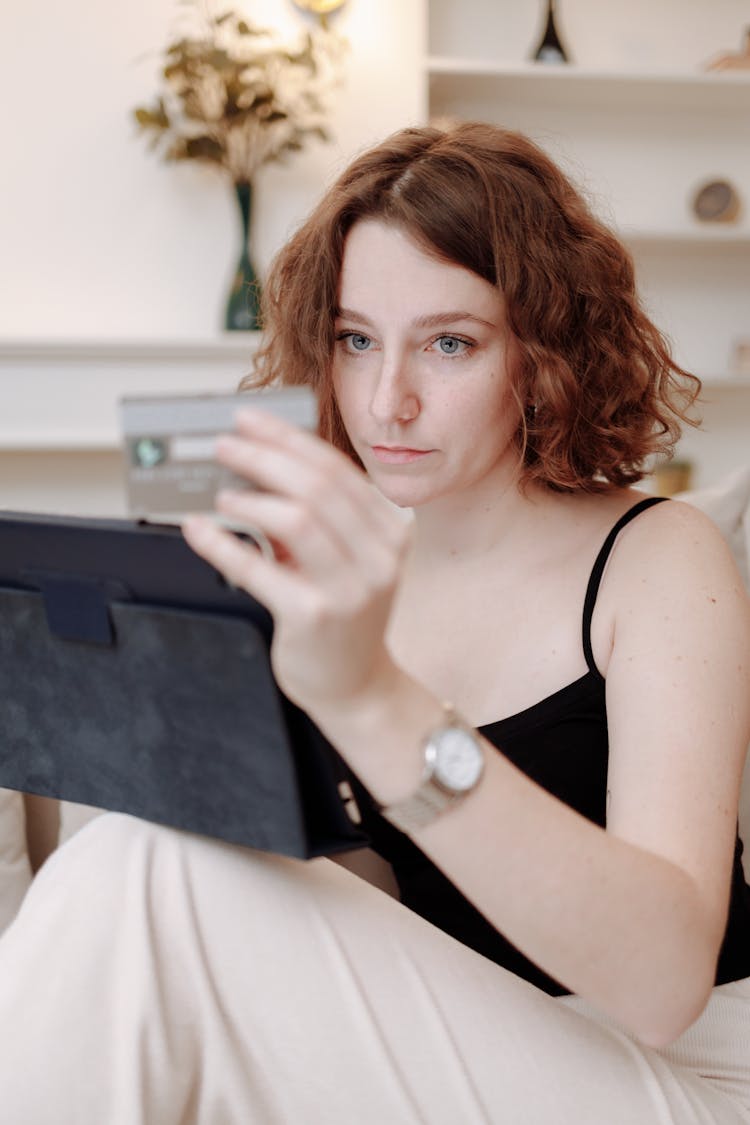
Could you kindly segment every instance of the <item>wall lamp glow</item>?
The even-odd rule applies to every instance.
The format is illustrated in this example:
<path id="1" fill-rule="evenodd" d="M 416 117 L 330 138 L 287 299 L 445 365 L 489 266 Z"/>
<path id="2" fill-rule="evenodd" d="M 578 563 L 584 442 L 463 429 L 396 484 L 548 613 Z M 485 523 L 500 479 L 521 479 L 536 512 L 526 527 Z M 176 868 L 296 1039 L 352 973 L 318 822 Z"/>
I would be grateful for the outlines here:
<path id="1" fill-rule="evenodd" d="M 342 6 L 347 0 L 293 0 L 294 4 L 299 8 L 304 11 L 316 14 L 320 17 L 321 24 L 327 27 L 327 17 Z"/>

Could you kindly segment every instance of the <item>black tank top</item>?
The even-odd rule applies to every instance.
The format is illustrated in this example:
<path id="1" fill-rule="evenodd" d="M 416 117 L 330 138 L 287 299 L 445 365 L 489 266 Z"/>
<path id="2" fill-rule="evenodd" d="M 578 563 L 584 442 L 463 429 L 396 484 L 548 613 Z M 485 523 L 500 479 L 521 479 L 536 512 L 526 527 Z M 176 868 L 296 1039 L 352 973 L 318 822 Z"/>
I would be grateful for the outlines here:
<path id="1" fill-rule="evenodd" d="M 619 519 L 607 537 L 591 571 L 583 608 L 583 648 L 589 670 L 581 677 L 519 713 L 479 728 L 483 736 L 535 782 L 595 823 L 604 827 L 608 760 L 608 738 L 604 679 L 594 663 L 590 634 L 591 621 L 601 577 L 619 531 L 640 512 L 665 498 L 651 497 L 636 504 Z M 454 938 L 556 997 L 568 992 L 505 939 L 408 837 L 378 814 L 375 804 L 354 776 L 349 777 L 373 848 L 392 865 L 403 903 Z M 750 976 L 750 888 L 746 885 L 741 861 L 742 847 L 738 834 L 735 850 L 729 916 L 715 981 L 720 984 Z"/>

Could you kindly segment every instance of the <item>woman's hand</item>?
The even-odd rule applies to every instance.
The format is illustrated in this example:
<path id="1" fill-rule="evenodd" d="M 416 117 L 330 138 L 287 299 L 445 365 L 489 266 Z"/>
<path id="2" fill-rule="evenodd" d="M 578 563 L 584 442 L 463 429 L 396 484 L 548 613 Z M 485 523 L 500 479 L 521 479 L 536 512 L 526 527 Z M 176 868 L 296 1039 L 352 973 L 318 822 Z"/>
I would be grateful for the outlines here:
<path id="1" fill-rule="evenodd" d="M 224 491 L 217 496 L 216 510 L 234 522 L 261 530 L 273 544 L 277 556 L 271 560 L 205 515 L 188 518 L 182 528 L 188 544 L 222 573 L 229 583 L 244 589 L 269 609 L 275 621 L 271 663 L 279 686 L 286 695 L 314 717 L 332 707 L 350 705 L 393 671 L 383 638 L 409 537 L 407 521 L 394 511 L 346 456 L 315 436 L 261 410 L 247 408 L 237 413 L 235 433 L 219 438 L 216 459 L 259 490 Z"/>

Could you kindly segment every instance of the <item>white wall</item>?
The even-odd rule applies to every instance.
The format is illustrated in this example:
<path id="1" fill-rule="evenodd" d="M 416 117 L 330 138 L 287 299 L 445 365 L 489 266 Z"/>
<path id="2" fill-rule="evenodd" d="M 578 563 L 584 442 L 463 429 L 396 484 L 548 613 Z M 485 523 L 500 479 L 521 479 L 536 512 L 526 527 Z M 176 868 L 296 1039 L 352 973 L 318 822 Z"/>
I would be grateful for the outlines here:
<path id="1" fill-rule="evenodd" d="M 178 0 L 45 0 L 10 5 L 6 0 L 0 13 L 0 34 L 6 47 L 0 72 L 0 338 L 204 337 L 218 330 L 238 243 L 238 222 L 227 184 L 208 169 L 162 164 L 147 148 L 129 120 L 130 110 L 155 92 L 160 51 L 177 25 Z M 419 70 L 429 5 L 431 50 L 516 62 L 526 57 L 539 29 L 542 0 L 381 0 L 349 0 L 334 22 L 352 44 L 345 90 L 341 92 L 333 124 L 337 140 L 333 146 L 314 145 L 281 168 L 270 167 L 260 175 L 254 237 L 257 263 L 261 270 L 340 165 L 354 151 L 399 126 L 419 119 L 424 112 L 423 83 Z M 560 26 L 576 62 L 605 67 L 697 67 L 720 49 L 737 48 L 750 15 L 748 0 L 559 0 Z M 236 0 L 249 17 L 292 36 L 309 23 L 289 0 Z"/>
<path id="2" fill-rule="evenodd" d="M 134 105 L 151 100 L 156 90 L 160 52 L 178 25 L 178 0 L 38 0 L 13 4 L 5 0 L 0 15 L 0 36 L 5 46 L 0 76 L 0 338 L 206 338 L 220 328 L 226 290 L 239 253 L 239 224 L 228 184 L 209 169 L 162 164 L 138 135 L 129 115 Z M 291 228 L 304 216 L 338 166 L 356 150 L 422 115 L 422 86 L 415 63 L 422 49 L 423 0 L 353 0 L 331 21 L 351 42 L 346 78 L 332 123 L 337 143 L 327 146 L 316 142 L 284 166 L 265 169 L 259 178 L 254 237 L 256 263 L 262 271 Z M 258 25 L 275 27 L 293 40 L 311 21 L 288 0 L 236 0 L 235 7 Z"/>

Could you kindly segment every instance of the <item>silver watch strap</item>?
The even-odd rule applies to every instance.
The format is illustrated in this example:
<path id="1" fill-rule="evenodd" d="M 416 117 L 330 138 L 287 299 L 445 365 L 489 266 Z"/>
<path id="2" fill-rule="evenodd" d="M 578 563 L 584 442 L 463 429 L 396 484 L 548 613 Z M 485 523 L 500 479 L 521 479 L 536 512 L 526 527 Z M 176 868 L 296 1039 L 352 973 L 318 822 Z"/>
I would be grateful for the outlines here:
<path id="1" fill-rule="evenodd" d="M 428 780 L 422 783 L 421 787 L 409 797 L 392 805 L 380 808 L 381 814 L 391 823 L 401 831 L 407 834 L 418 830 L 435 820 L 437 816 L 458 801 L 460 797 L 440 791 L 436 784 Z"/>

